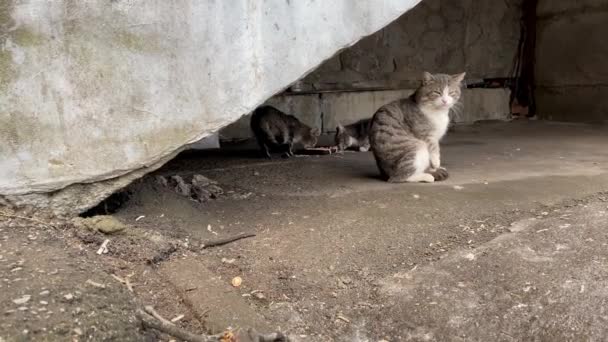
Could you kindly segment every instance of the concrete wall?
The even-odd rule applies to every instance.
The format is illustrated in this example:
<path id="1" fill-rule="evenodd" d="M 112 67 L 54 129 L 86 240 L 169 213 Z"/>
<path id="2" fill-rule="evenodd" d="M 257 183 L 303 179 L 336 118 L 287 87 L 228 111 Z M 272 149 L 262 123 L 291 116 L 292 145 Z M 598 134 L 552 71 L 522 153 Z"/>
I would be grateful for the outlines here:
<path id="1" fill-rule="evenodd" d="M 357 44 L 322 65 L 319 69 L 308 76 L 302 81 L 314 83 L 382 81 L 389 83 L 399 81 L 417 81 L 423 71 L 454 73 L 466 71 L 468 79 L 508 76 L 513 64 L 520 32 L 519 25 L 521 14 L 521 0 L 460 0 L 456 1 L 436 0 L 423 0 L 419 5 L 377 33 L 362 40 Z"/>
<path id="2" fill-rule="evenodd" d="M 422 71 L 453 73 L 467 71 L 467 80 L 497 77 L 507 77 L 512 69 L 520 34 L 521 0 L 460 0 L 456 1 L 424 0 L 414 8 L 380 31 L 364 39 L 322 64 L 319 68 L 297 83 L 297 88 L 306 91 L 330 90 L 338 92 L 306 95 L 281 95 L 267 102 L 297 116 L 310 125 L 315 125 L 327 132 L 333 131 L 337 122 L 349 123 L 361 118 L 370 116 L 381 106 L 399 97 L 409 95 L 418 84 Z M 454 122 L 469 123 L 479 120 L 494 119 L 506 119 L 510 117 L 509 93 L 504 90 L 477 89 L 464 92 L 463 105 L 455 114 Z M 248 117 L 244 118 L 221 131 L 221 137 L 226 140 L 250 137 Z M 339 92 L 354 89 L 390 89 L 371 91 Z"/>
<path id="3" fill-rule="evenodd" d="M 285 112 L 296 116 L 306 124 L 322 128 L 324 133 L 333 133 L 338 123 L 348 124 L 363 118 L 371 117 L 375 111 L 383 105 L 400 98 L 406 97 L 413 93 L 414 89 L 403 89 L 401 90 L 324 93 L 322 94 L 290 95 L 280 95 L 272 98 L 266 102 Z M 509 115 L 509 91 L 505 89 L 484 89 L 464 89 L 461 104 L 456 107 L 452 114 L 453 123 L 469 124 L 480 120 L 505 120 Z M 235 140 L 251 138 L 252 134 L 249 126 L 250 114 L 221 130 L 220 135 L 221 140 Z"/>
<path id="4" fill-rule="evenodd" d="M 335 53 L 383 27 L 417 4 L 419 0 L 318 1 L 260 0 L 203 1 L 195 0 L 172 1 L 162 0 L 0 0 L 0 203 L 25 204 L 48 208 L 60 213 L 73 213 L 85 210 L 118 188 L 167 161 L 185 145 L 199 140 L 237 119 L 312 70 Z"/>
<path id="5" fill-rule="evenodd" d="M 608 121 L 608 0 L 540 0 L 538 5 L 536 76 L 537 83 L 536 94 L 539 116 L 549 119 L 563 121 Z"/>

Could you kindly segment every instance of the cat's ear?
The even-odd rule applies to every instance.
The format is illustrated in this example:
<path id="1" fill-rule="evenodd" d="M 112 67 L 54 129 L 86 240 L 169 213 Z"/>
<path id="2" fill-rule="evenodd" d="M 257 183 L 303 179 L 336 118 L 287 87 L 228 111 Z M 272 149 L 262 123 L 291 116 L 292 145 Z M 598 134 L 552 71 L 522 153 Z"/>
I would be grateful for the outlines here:
<path id="1" fill-rule="evenodd" d="M 432 79 L 434 79 L 432 74 L 428 72 L 424 71 L 422 77 L 422 81 L 424 85 L 428 84 L 434 80 Z"/>
<path id="2" fill-rule="evenodd" d="M 318 136 L 316 137 L 320 136 L 320 132 L 319 128 L 315 127 L 316 128 L 312 128 L 310 132 L 312 136 Z"/>
<path id="3" fill-rule="evenodd" d="M 344 131 L 344 127 L 340 124 L 338 124 L 337 128 L 336 126 L 336 130 L 339 134 L 340 133 Z"/>
<path id="4" fill-rule="evenodd" d="M 459 74 L 453 75 L 452 74 L 451 79 L 456 83 L 461 83 L 464 79 L 466 75 L 466 72 L 464 72 Z"/>

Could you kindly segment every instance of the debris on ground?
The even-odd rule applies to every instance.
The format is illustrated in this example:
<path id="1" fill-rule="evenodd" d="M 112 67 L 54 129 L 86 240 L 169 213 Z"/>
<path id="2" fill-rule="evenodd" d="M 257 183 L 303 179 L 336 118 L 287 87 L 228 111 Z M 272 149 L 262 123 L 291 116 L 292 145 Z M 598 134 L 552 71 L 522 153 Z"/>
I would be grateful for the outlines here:
<path id="1" fill-rule="evenodd" d="M 179 175 L 174 175 L 169 177 L 161 176 L 156 176 L 157 184 L 170 189 L 180 195 L 201 203 L 207 202 L 211 199 L 215 199 L 224 194 L 224 190 L 219 186 L 217 182 L 199 174 L 195 174 L 185 179 Z"/>
<path id="2" fill-rule="evenodd" d="M 255 237 L 256 235 L 257 234 L 249 233 L 243 233 L 230 237 L 207 241 L 202 244 L 201 248 L 204 249 L 212 247 L 224 245 L 235 241 L 251 237 Z M 210 226 L 209 225 L 208 230 L 216 235 L 218 234 L 210 230 Z"/>
<path id="3" fill-rule="evenodd" d="M 100 232 L 106 234 L 114 234 L 126 230 L 128 226 L 120 221 L 116 218 L 112 216 L 106 215 L 100 215 L 86 218 L 73 218 L 72 223 L 78 227 L 82 227 L 90 230 Z"/>
<path id="4" fill-rule="evenodd" d="M 263 334 L 259 333 L 253 329 L 250 329 L 246 332 L 242 331 L 234 332 L 229 330 L 216 335 L 198 335 L 177 326 L 174 322 L 167 320 L 157 313 L 152 306 L 147 306 L 142 310 L 138 310 L 137 313 L 144 327 L 157 330 L 161 332 L 185 341 L 196 342 L 235 342 L 239 341 L 264 342 L 288 342 L 289 340 L 285 335 L 279 332 L 267 334 Z"/>
<path id="5" fill-rule="evenodd" d="M 240 287 L 242 283 L 242 278 L 237 276 L 232 279 L 231 283 L 233 287 Z"/>

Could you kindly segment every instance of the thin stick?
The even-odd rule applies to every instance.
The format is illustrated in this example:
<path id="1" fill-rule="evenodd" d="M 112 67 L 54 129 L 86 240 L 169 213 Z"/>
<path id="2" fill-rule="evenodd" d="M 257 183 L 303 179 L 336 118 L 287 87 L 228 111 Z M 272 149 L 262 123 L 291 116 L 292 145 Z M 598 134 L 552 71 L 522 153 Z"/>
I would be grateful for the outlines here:
<path id="1" fill-rule="evenodd" d="M 28 221 L 40 224 L 54 229 L 58 229 L 57 227 L 50 223 L 46 222 L 33 218 L 16 215 L 9 214 L 2 212 L 0 212 L 0 216 L 8 218 L 19 219 Z"/>
<path id="2" fill-rule="evenodd" d="M 228 331 L 217 335 L 197 335 L 181 328 L 168 321 L 161 316 L 150 306 L 146 306 L 144 310 L 138 309 L 137 313 L 144 327 L 155 329 L 161 332 L 188 342 L 218 342 L 223 340 L 222 337 L 232 336 L 232 333 Z M 257 342 L 288 342 L 289 340 L 286 336 L 281 333 L 261 334 L 253 329 L 249 329 L 248 334 L 251 340 Z"/>
<path id="3" fill-rule="evenodd" d="M 203 249 L 218 246 L 224 245 L 238 240 L 256 236 L 256 234 L 249 234 L 243 233 L 238 235 L 231 237 L 221 239 L 213 240 L 203 243 L 202 247 Z"/>
<path id="4" fill-rule="evenodd" d="M 215 337 L 208 337 L 197 335 L 178 327 L 172 323 L 168 324 L 161 321 L 155 319 L 151 316 L 142 310 L 138 308 L 137 313 L 142 322 L 143 325 L 148 328 L 152 328 L 167 334 L 185 341 L 192 342 L 216 342 L 219 340 Z"/>
<path id="5" fill-rule="evenodd" d="M 127 287 L 130 292 L 134 292 L 132 284 L 130 281 L 130 275 L 128 276 L 124 279 L 114 274 L 111 274 L 112 277 L 122 284 L 123 284 Z"/>
<path id="6" fill-rule="evenodd" d="M 167 320 L 155 311 L 155 309 L 151 306 L 145 306 L 144 309 L 144 311 L 158 320 L 162 323 L 168 325 L 175 325 L 175 324 Z"/>

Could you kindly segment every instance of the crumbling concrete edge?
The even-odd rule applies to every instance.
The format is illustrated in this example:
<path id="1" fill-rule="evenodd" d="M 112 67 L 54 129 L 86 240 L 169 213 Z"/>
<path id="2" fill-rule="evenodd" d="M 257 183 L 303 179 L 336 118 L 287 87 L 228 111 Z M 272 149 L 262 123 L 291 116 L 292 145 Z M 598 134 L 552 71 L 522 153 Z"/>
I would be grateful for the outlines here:
<path id="1" fill-rule="evenodd" d="M 59 189 L 54 190 L 47 184 L 41 189 L 22 193 L 0 194 L 0 206 L 6 206 L 14 208 L 27 207 L 52 213 L 58 216 L 75 216 L 93 207 L 117 191 L 127 186 L 136 180 L 157 169 L 186 149 L 188 145 L 196 142 L 217 132 L 222 128 L 248 114 L 261 105 L 273 96 L 280 93 L 308 75 L 326 61 L 367 37 L 372 35 L 381 30 L 415 7 L 422 0 L 418 0 L 408 8 L 404 8 L 402 12 L 393 15 L 370 32 L 359 36 L 328 54 L 312 67 L 286 85 L 267 92 L 267 96 L 253 105 L 245 107 L 226 125 L 203 132 L 185 140 L 181 147 L 168 147 L 167 151 L 174 151 L 160 155 L 157 159 L 146 162 L 146 166 L 133 170 L 118 170 L 107 174 L 103 174 L 83 181 L 59 185 Z"/>
<path id="2" fill-rule="evenodd" d="M 43 211 L 61 217 L 71 217 L 76 216 L 92 208 L 117 191 L 126 187 L 134 181 L 149 173 L 154 171 L 161 167 L 167 162 L 172 159 L 186 148 L 183 147 L 165 156 L 152 165 L 146 166 L 119 176 L 89 183 L 74 183 L 56 191 L 48 192 L 34 192 L 26 194 L 14 195 L 0 195 L 0 206 L 4 206 L 15 209 L 26 208 L 36 211 Z"/>

